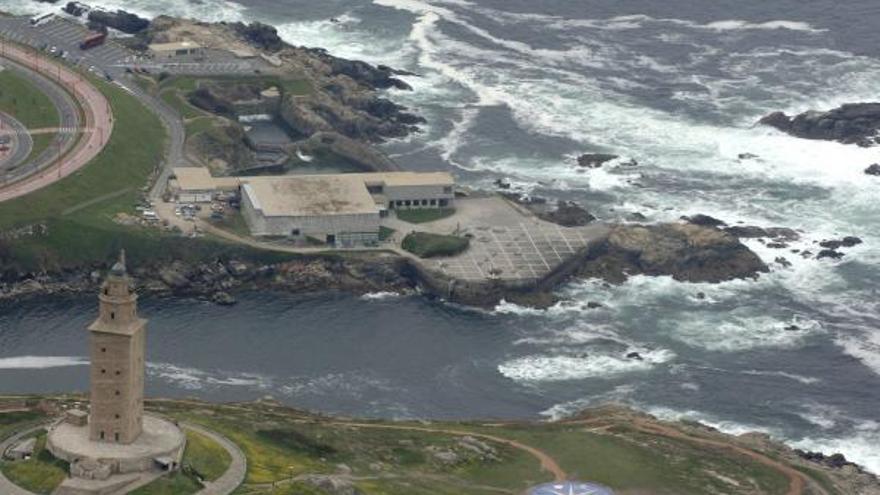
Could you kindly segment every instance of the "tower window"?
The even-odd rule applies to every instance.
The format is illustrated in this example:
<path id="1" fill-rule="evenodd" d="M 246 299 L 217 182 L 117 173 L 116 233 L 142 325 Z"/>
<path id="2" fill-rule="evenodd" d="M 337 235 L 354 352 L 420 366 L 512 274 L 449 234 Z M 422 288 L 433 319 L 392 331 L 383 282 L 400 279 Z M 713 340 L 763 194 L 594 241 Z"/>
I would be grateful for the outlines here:
<path id="1" fill-rule="evenodd" d="M 121 373 L 118 369 L 115 373 L 116 376 L 119 376 Z"/>
<path id="2" fill-rule="evenodd" d="M 115 419 L 120 419 L 120 415 L 119 414 L 115 414 Z"/>
<path id="3" fill-rule="evenodd" d="M 102 347 L 101 350 L 102 354 L 104 352 L 106 352 L 106 347 Z"/>
<path id="4" fill-rule="evenodd" d="M 115 441 L 118 442 L 119 442 L 120 438 L 120 436 L 118 432 L 117 431 L 114 435 Z"/>
<path id="5" fill-rule="evenodd" d="M 106 432 L 102 431 L 101 430 L 99 435 L 101 440 L 104 440 L 105 438 L 105 433 Z"/>
<path id="6" fill-rule="evenodd" d="M 108 295 L 109 293 L 109 292 L 108 288 L 104 288 L 104 295 Z"/>
<path id="7" fill-rule="evenodd" d="M 101 369 L 101 374 L 106 374 L 106 369 Z"/>
<path id="8" fill-rule="evenodd" d="M 111 319 L 115 319 L 115 312 L 111 312 L 110 315 Z"/>
<path id="9" fill-rule="evenodd" d="M 118 390 L 116 390 L 115 393 L 116 396 L 119 396 L 120 395 L 120 391 Z"/>

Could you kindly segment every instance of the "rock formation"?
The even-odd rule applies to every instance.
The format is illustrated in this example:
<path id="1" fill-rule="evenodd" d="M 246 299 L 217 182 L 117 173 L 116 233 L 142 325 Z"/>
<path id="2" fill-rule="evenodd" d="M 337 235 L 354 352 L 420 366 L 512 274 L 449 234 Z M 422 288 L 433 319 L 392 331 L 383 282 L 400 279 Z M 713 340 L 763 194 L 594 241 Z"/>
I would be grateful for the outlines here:
<path id="1" fill-rule="evenodd" d="M 598 153 L 587 153 L 589 154 L 584 154 L 578 157 L 577 162 L 578 166 L 589 168 L 599 168 L 605 163 L 618 158 L 619 155 Z"/>
<path id="2" fill-rule="evenodd" d="M 856 104 L 847 104 L 835 109 L 826 112 L 810 111 L 791 117 L 782 112 L 775 112 L 761 119 L 758 124 L 770 126 L 797 137 L 809 139 L 832 140 L 847 144 L 857 144 L 861 146 L 872 146 L 880 143 L 880 103 L 860 103 Z"/>
<path id="3" fill-rule="evenodd" d="M 579 273 L 585 277 L 599 277 L 614 282 L 621 282 L 629 275 L 643 274 L 656 276 L 668 275 L 680 281 L 701 282 L 718 282 L 738 278 L 754 277 L 769 270 L 762 260 L 731 234 L 715 228 L 691 224 L 659 224 L 655 225 L 620 225 L 613 228 L 608 238 L 588 259 Z"/>
<path id="4" fill-rule="evenodd" d="M 537 213 L 538 217 L 546 221 L 551 222 L 566 227 L 573 227 L 586 225 L 595 220 L 597 218 L 575 202 L 567 201 L 560 201 L 555 209 L 550 211 Z"/>

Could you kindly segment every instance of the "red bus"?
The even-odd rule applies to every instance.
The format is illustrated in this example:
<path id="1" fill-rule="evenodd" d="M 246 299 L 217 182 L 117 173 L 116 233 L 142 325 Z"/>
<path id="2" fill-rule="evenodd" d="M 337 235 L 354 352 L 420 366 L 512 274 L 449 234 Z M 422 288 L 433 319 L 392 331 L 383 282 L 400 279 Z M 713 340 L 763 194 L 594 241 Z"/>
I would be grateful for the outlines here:
<path id="1" fill-rule="evenodd" d="M 90 32 L 86 37 L 80 44 L 80 49 L 85 50 L 98 46 L 104 43 L 107 37 L 107 33 L 101 32 Z"/>

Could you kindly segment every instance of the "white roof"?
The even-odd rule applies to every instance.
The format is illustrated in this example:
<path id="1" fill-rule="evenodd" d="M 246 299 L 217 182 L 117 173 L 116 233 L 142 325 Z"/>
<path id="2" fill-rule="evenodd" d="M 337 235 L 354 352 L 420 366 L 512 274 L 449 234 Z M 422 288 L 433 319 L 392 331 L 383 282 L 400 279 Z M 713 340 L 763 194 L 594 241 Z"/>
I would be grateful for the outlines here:
<path id="1" fill-rule="evenodd" d="M 248 196 L 252 204 L 266 216 L 323 216 L 357 214 L 376 214 L 380 211 L 365 186 L 363 180 L 353 176 L 359 174 L 337 174 L 331 175 L 282 176 L 278 177 L 248 177 L 242 189 Z"/>
<path id="2" fill-rule="evenodd" d="M 163 43 L 149 44 L 149 50 L 156 52 L 170 51 L 174 51 L 182 49 L 194 49 L 201 48 L 200 44 L 187 40 L 182 41 Z"/>

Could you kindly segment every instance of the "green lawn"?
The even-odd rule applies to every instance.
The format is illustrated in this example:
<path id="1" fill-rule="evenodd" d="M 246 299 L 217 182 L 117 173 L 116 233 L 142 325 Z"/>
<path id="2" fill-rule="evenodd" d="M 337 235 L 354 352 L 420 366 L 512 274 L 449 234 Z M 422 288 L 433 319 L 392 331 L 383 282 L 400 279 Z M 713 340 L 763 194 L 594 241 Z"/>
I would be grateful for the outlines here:
<path id="1" fill-rule="evenodd" d="M 202 487 L 196 480 L 182 473 L 178 472 L 158 479 L 147 485 L 130 492 L 129 495 L 189 495 L 198 492 Z"/>
<path id="2" fill-rule="evenodd" d="M 93 264 L 115 258 L 119 249 L 125 247 L 133 263 L 170 259 L 195 260 L 225 256 L 243 256 L 270 262 L 293 257 L 277 253 L 258 252 L 246 247 L 204 239 L 194 240 L 163 233 L 155 229 L 123 226 L 112 221 L 118 211 L 132 214 L 151 173 L 163 158 L 165 131 L 158 118 L 132 96 L 113 85 L 97 80 L 92 81 L 109 99 L 114 115 L 114 131 L 107 146 L 92 162 L 76 173 L 50 186 L 20 198 L 0 203 L 0 231 L 38 223 L 46 225 L 49 234 L 0 242 L 0 264 L 21 270 L 55 270 Z M 67 215 L 62 214 L 66 210 L 106 195 L 107 199 Z"/>
<path id="3" fill-rule="evenodd" d="M 59 113 L 48 97 L 33 86 L 26 80 L 9 70 L 2 70 L 0 74 L 0 110 L 11 115 L 29 129 L 35 129 L 49 127 L 57 127 L 60 121 Z"/>
<path id="4" fill-rule="evenodd" d="M 205 116 L 207 113 L 193 106 L 181 94 L 177 89 L 166 89 L 161 92 L 160 96 L 163 101 L 171 107 L 177 110 L 183 119 L 191 119 Z"/>
<path id="5" fill-rule="evenodd" d="M 0 465 L 4 475 L 14 483 L 30 491 L 40 495 L 50 495 L 67 476 L 69 469 L 67 463 L 56 459 L 45 449 L 46 433 L 44 429 L 38 436 L 33 456 L 30 460 L 12 462 L 4 461 Z"/>
<path id="6" fill-rule="evenodd" d="M 394 229 L 384 226 L 380 226 L 379 235 L 379 241 L 385 241 L 392 237 L 396 231 Z"/>
<path id="7" fill-rule="evenodd" d="M 186 430 L 187 442 L 183 460 L 183 465 L 192 469 L 204 479 L 208 481 L 213 481 L 217 479 L 225 473 L 231 463 L 231 458 L 229 454 L 223 447 L 204 435 L 193 431 Z"/>
<path id="8" fill-rule="evenodd" d="M 401 246 L 404 250 L 408 251 L 422 258 L 427 258 L 445 256 L 452 256 L 460 253 L 466 250 L 469 245 L 469 239 L 462 237 L 447 235 L 442 235 L 420 232 L 412 232 L 403 239 Z"/>
<path id="9" fill-rule="evenodd" d="M 411 223 L 425 223 L 438 220 L 452 216 L 456 211 L 452 208 L 419 208 L 417 209 L 404 209 L 396 210 L 397 218 L 403 221 Z"/>
<path id="10" fill-rule="evenodd" d="M 6 438 L 12 434 L 23 429 L 27 426 L 44 419 L 45 415 L 36 411 L 17 411 L 13 412 L 0 413 L 0 439 Z"/>
<path id="11" fill-rule="evenodd" d="M 212 129 L 217 118 L 216 117 L 204 115 L 191 120 L 185 123 L 185 129 L 187 137 L 190 137 L 196 134 Z"/>

